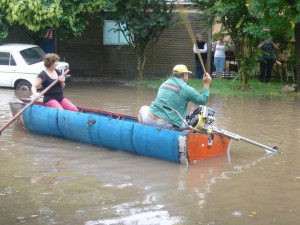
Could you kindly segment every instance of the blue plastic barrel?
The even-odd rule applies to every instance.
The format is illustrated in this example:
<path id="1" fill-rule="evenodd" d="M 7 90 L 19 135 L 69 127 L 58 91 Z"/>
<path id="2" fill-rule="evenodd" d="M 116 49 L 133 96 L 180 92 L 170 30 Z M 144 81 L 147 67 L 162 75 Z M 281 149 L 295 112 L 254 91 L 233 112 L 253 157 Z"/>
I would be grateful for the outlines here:
<path id="1" fill-rule="evenodd" d="M 110 118 L 104 116 L 100 116 L 97 122 L 99 122 L 95 126 L 91 127 L 91 137 L 93 144 L 105 147 L 116 150 L 120 150 L 130 152 L 135 152 L 134 149 L 132 140 L 133 130 L 133 123 L 122 120 Z"/>
<path id="2" fill-rule="evenodd" d="M 33 132 L 41 134 L 62 137 L 72 140 L 104 147 L 111 149 L 120 150 L 138 154 L 139 155 L 148 156 L 171 161 L 179 163 L 179 146 L 178 142 L 180 136 L 186 136 L 186 133 L 171 130 L 161 129 L 150 126 L 138 124 L 136 121 L 132 122 L 120 119 L 116 119 L 100 114 L 98 115 L 94 114 L 82 113 L 65 110 L 60 110 L 48 107 L 34 105 L 25 111 L 23 116 L 26 128 Z"/>
<path id="3" fill-rule="evenodd" d="M 90 126 L 94 125 L 95 121 L 97 120 L 97 116 L 89 114 L 87 114 L 76 112 L 65 110 L 59 110 L 58 115 L 58 124 L 61 132 L 65 138 L 89 144 L 93 144 L 92 143 L 90 132 Z"/>
<path id="4" fill-rule="evenodd" d="M 26 128 L 32 132 L 44 135 L 49 135 L 59 137 L 63 137 L 58 126 L 58 111 L 57 109 L 43 106 L 34 105 L 30 107 L 23 113 L 23 117 Z"/>
<path id="5" fill-rule="evenodd" d="M 179 149 L 178 142 L 179 136 L 186 136 L 186 133 L 171 130 L 161 129 L 155 127 L 142 125 L 136 123 L 134 126 L 133 138 L 133 142 L 135 150 L 137 154 L 147 156 L 158 158 L 175 162 L 179 162 Z"/>

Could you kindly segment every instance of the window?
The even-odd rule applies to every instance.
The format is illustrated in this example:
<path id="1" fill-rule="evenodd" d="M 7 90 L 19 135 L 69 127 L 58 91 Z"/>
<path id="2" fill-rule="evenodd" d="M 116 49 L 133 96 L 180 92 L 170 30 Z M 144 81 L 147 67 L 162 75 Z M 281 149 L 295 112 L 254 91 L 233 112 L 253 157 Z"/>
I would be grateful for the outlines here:
<path id="1" fill-rule="evenodd" d="M 14 59 L 10 53 L 6 52 L 0 52 L 0 65 L 13 66 L 17 65 L 16 64 L 15 60 Z"/>
<path id="2" fill-rule="evenodd" d="M 106 45 L 128 45 L 128 43 L 125 37 L 121 31 L 117 31 L 113 29 L 118 29 L 118 26 L 116 21 L 112 20 L 105 20 L 104 22 L 103 33 L 104 35 L 103 40 L 103 44 Z"/>
<path id="3" fill-rule="evenodd" d="M 44 51 L 39 47 L 32 47 L 34 48 L 30 48 L 20 51 L 20 53 L 28 65 L 30 65 L 43 61 L 43 58 L 45 55 Z"/>

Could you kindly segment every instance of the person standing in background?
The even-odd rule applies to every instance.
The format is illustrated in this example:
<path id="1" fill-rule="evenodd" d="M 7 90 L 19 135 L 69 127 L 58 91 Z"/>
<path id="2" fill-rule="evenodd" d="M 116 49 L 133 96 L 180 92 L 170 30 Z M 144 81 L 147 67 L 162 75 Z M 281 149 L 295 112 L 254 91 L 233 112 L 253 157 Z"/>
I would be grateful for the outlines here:
<path id="1" fill-rule="evenodd" d="M 203 78 L 203 74 L 204 72 L 200 61 L 198 53 L 199 54 L 200 52 L 202 59 L 204 67 L 206 65 L 207 57 L 207 44 L 204 40 L 203 42 L 203 38 L 201 34 L 198 34 L 196 37 L 196 44 L 194 44 L 193 49 L 193 51 L 195 55 L 196 73 L 196 77 L 197 79 L 201 79 Z M 197 43 L 197 47 L 196 45 Z"/>
<path id="2" fill-rule="evenodd" d="M 214 63 L 216 70 L 216 75 L 217 79 L 221 79 L 223 77 L 223 73 L 225 68 L 225 61 L 226 57 L 225 54 L 226 46 L 223 40 L 223 36 L 222 36 L 215 42 L 214 47 Z"/>
<path id="3" fill-rule="evenodd" d="M 265 40 L 257 47 L 262 50 L 263 53 L 262 54 L 260 57 L 260 82 L 264 82 L 270 84 L 271 82 L 271 76 L 273 68 L 275 61 L 275 49 L 276 47 L 273 42 L 266 40 Z"/>

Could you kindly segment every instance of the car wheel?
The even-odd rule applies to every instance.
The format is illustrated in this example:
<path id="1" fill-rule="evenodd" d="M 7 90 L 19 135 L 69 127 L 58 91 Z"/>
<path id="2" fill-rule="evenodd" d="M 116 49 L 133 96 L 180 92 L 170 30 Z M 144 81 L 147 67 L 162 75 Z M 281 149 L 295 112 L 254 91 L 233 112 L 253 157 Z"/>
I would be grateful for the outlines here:
<path id="1" fill-rule="evenodd" d="M 31 90 L 31 86 L 32 86 L 30 82 L 22 80 L 23 81 L 18 82 L 16 86 L 17 91 L 18 90 L 29 91 Z"/>

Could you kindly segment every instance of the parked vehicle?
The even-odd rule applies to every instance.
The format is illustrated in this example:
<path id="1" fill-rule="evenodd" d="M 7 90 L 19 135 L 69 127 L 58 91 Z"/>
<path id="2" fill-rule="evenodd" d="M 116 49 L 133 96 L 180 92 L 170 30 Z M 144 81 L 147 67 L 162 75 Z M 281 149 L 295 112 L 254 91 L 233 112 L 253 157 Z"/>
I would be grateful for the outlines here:
<path id="1" fill-rule="evenodd" d="M 44 69 L 43 58 L 45 53 L 39 46 L 30 44 L 5 44 L 0 46 L 0 87 L 9 87 L 21 90 L 29 90 L 34 82 L 38 74 Z M 62 70 L 69 68 L 69 64 L 65 62 L 59 62 L 57 69 Z"/>

